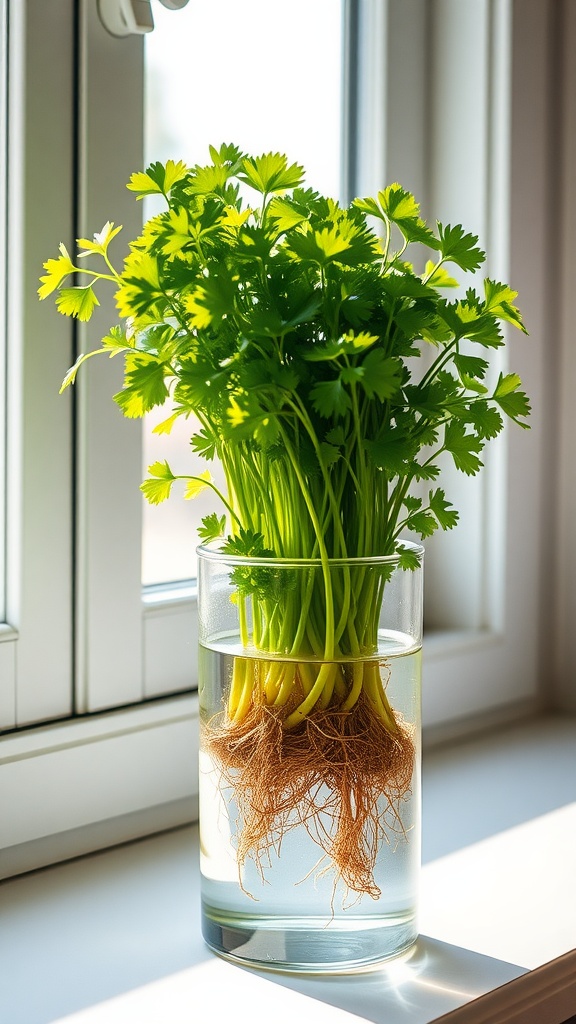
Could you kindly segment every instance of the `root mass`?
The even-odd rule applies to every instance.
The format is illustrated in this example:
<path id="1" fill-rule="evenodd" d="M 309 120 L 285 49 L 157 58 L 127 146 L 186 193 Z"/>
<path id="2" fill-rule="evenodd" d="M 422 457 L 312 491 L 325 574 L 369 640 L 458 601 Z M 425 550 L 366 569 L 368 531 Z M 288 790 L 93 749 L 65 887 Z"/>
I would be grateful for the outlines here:
<path id="1" fill-rule="evenodd" d="M 237 857 L 240 871 L 248 856 L 254 859 L 262 877 L 271 852 L 279 853 L 283 837 L 296 826 L 304 826 L 328 863 L 318 874 L 334 869 L 336 885 L 340 878 L 348 891 L 378 899 L 381 894 L 374 875 L 379 846 L 393 834 L 404 834 L 399 806 L 410 794 L 414 760 L 413 729 L 396 713 L 393 733 L 375 711 L 368 697 L 363 692 L 354 707 L 347 711 L 334 706 L 313 709 L 295 729 L 283 727 L 289 709 L 254 702 L 240 722 L 223 722 L 220 714 L 204 725 L 204 746 L 222 773 L 224 784 L 232 788 L 239 812 Z"/>

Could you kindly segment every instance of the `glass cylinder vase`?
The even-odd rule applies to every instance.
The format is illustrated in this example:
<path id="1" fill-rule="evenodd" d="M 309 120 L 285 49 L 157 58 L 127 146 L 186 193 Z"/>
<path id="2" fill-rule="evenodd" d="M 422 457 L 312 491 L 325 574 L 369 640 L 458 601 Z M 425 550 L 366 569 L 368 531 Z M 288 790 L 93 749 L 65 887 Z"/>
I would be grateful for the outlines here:
<path id="1" fill-rule="evenodd" d="M 417 938 L 416 907 L 420 854 L 420 710 L 423 548 L 406 543 L 400 555 L 340 560 L 302 560 L 232 557 L 209 545 L 199 548 L 200 819 L 203 935 L 218 954 L 241 963 L 293 971 L 337 972 L 365 968 L 408 950 Z"/>

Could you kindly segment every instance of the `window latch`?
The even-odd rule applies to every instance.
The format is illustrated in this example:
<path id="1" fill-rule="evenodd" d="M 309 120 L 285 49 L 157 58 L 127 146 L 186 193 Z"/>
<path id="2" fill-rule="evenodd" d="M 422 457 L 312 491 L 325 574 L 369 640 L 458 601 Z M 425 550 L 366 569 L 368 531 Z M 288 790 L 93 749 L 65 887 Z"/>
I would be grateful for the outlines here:
<path id="1" fill-rule="evenodd" d="M 134 34 L 144 34 L 154 30 L 154 20 L 150 0 L 98 0 L 98 6 L 100 18 L 107 31 L 116 36 L 126 36 Z M 171 10 L 181 9 L 187 4 L 189 0 L 160 0 L 163 6 Z"/>

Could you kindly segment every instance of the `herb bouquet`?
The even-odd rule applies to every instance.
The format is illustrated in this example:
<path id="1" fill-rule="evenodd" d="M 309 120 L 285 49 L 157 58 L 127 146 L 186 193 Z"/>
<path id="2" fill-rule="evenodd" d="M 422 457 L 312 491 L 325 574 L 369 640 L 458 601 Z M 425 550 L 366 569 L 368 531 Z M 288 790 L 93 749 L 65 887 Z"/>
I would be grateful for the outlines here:
<path id="1" fill-rule="evenodd" d="M 112 283 L 123 326 L 114 326 L 96 351 L 80 356 L 62 385 L 73 383 L 80 364 L 96 353 L 125 356 L 125 383 L 115 399 L 127 417 L 138 417 L 169 401 L 169 415 L 155 430 L 167 434 L 177 417 L 195 414 L 201 425 L 189 442 L 196 453 L 222 462 L 227 490 L 220 494 L 208 472 L 186 478 L 186 498 L 210 486 L 222 507 L 202 521 L 207 576 L 226 561 L 226 607 L 236 619 L 236 645 L 222 647 L 210 615 L 201 622 L 207 648 L 230 654 L 207 664 L 204 682 L 220 672 L 223 697 L 203 697 L 203 748 L 220 773 L 224 816 L 238 817 L 234 856 L 241 879 L 234 926 L 248 958 L 290 962 L 289 954 L 246 952 L 247 935 L 239 923 L 253 886 L 242 873 L 249 861 L 264 886 L 291 835 L 317 850 L 306 869 L 318 890 L 330 875 L 328 913 L 314 910 L 319 929 L 338 919 L 334 896 L 339 885 L 349 906 L 381 899 L 386 880 L 377 871 L 381 844 L 405 841 L 402 808 L 412 787 L 416 744 L 413 722 L 393 706 L 388 685 L 393 660 L 382 650 L 381 606 L 396 577 L 417 578 L 422 550 L 399 539 L 406 530 L 423 538 L 456 525 L 458 515 L 437 483 L 440 456 L 447 452 L 462 473 L 477 474 L 486 442 L 501 432 L 505 416 L 524 426 L 530 407 L 516 374 L 502 374 L 489 386 L 487 351 L 502 346 L 502 320 L 524 329 L 509 286 L 489 280 L 450 302 L 444 291 L 457 285 L 448 266 L 474 273 L 485 259 L 475 238 L 458 226 L 426 226 L 414 197 L 397 184 L 345 208 L 303 186 L 303 169 L 277 153 L 253 158 L 228 145 L 211 150 L 212 163 L 191 169 L 170 161 L 133 175 L 128 187 L 139 195 L 163 194 L 168 208 L 147 222 L 119 271 L 113 266 L 108 247 L 120 229 L 109 222 L 93 240 L 81 239 L 76 263 L 61 245 L 59 258 L 46 262 L 40 297 L 55 291 L 60 312 L 88 321 L 97 302 L 94 285 Z M 177 478 L 166 461 L 153 464 L 141 489 L 153 504 L 167 499 Z M 423 251 L 418 273 L 406 259 L 408 246 Z M 415 625 L 403 651 L 417 652 L 419 627 Z M 71 275 L 85 283 L 69 285 Z"/>

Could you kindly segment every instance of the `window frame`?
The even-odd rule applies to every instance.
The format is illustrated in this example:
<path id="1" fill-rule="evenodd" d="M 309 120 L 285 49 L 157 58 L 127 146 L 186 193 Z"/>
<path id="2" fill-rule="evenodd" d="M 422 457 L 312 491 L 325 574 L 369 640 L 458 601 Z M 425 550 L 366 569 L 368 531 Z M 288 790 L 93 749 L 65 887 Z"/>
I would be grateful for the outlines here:
<path id="1" fill-rule="evenodd" d="M 24 381 L 25 409 L 10 408 L 9 474 L 20 483 L 8 497 L 8 526 L 14 533 L 22 520 L 18 544 L 10 545 L 8 621 L 19 637 L 0 644 L 0 652 L 13 650 L 18 671 L 18 723 L 31 724 L 29 706 L 38 698 L 39 718 L 67 719 L 3 737 L 0 743 L 0 813 L 3 822 L 0 876 L 190 820 L 195 808 L 197 698 L 173 693 L 186 679 L 194 650 L 194 597 L 179 590 L 142 594 L 139 580 L 140 440 L 135 424 L 121 420 L 109 398 L 118 381 L 118 365 L 106 362 L 81 378 L 76 395 L 59 398 L 57 384 L 86 335 L 72 336 L 60 315 L 35 301 L 38 268 L 61 237 L 94 233 L 114 211 L 131 233 L 136 204 L 120 190 L 139 161 L 140 132 L 126 133 L 126 125 L 142 124 L 141 39 L 110 37 L 100 24 L 94 0 L 25 0 L 11 6 L 12 68 L 26 83 L 26 107 L 17 106 L 21 91 L 12 89 L 10 181 L 26 183 L 12 190 L 10 231 L 23 241 L 16 253 L 10 322 L 13 338 L 22 338 L 23 360 L 13 355 L 9 368 L 11 394 Z M 489 272 L 514 280 L 531 325 L 531 342 L 510 339 L 511 363 L 521 374 L 537 408 L 531 433 L 510 429 L 484 477 L 481 501 L 491 511 L 499 503 L 498 490 L 508 481 L 504 521 L 489 558 L 524 566 L 522 602 L 510 570 L 483 594 L 490 615 L 480 627 L 425 640 L 425 722 L 432 738 L 533 709 L 538 705 L 542 484 L 545 455 L 544 418 L 545 261 L 549 241 L 542 200 L 550 183 L 546 152 L 551 53 L 547 47 L 551 3 L 473 0 L 469 9 L 481 6 L 489 25 L 506 18 L 512 41 L 510 151 L 495 156 L 505 184 L 496 209 L 509 218 L 511 243 L 499 238 L 498 263 Z M 423 126 L 428 116 L 429 63 L 414 61 L 412 86 L 407 88 L 399 33 L 411 26 L 425 47 L 432 21 L 437 38 L 449 21 L 454 0 L 436 0 L 427 6 L 398 0 L 349 0 L 358 15 L 359 103 L 366 94 L 370 74 L 374 107 L 359 122 L 355 192 L 400 176 L 409 157 L 395 90 L 404 89 L 403 107 Z M 42 517 L 28 504 L 39 480 L 47 492 Z M 472 669 L 477 675 L 468 702 L 455 704 Z M 502 76 L 511 71 L 494 50 L 491 35 L 487 52 Z M 429 159 L 427 130 L 408 141 L 421 147 L 421 160 Z M 434 199 L 421 177 L 412 185 L 431 207 Z M 76 210 L 70 200 L 77 169 L 83 178 Z M 173 650 L 178 649 L 177 677 L 163 672 Z M 37 124 L 49 126 L 49 145 L 33 135 Z M 385 144 L 373 145 L 374 125 L 383 124 Z M 100 322 L 106 330 L 115 315 L 102 305 Z M 517 193 L 509 185 L 521 169 L 523 186 Z M 51 519 L 50 544 L 46 544 L 43 514 Z M 503 142 L 507 122 L 492 125 Z M 45 203 L 45 181 L 52 183 L 51 202 Z M 48 461 L 37 442 L 38 435 L 52 456 Z M 79 136 L 73 128 L 77 113 L 82 114 Z M 81 86 L 76 93 L 73 77 L 78 66 Z M 75 472 L 74 456 L 81 455 L 82 470 Z M 78 683 L 72 688 L 72 652 Z M 112 498 L 106 486 L 111 477 L 115 482 Z M 485 167 L 486 183 L 497 167 Z M 77 547 L 69 543 L 75 522 Z M 117 83 L 127 90 L 125 107 Z M 520 50 L 529 37 L 531 52 Z M 61 117 L 50 117 L 57 103 Z M 49 588 L 58 579 L 59 594 Z"/>
<path id="2" fill-rule="evenodd" d="M 6 479 L 11 481 L 6 496 L 6 612 L 0 639 L 2 678 L 2 727 L 9 728 L 72 713 L 71 643 L 72 554 L 70 544 L 72 517 L 72 440 L 69 405 L 58 400 L 58 368 L 69 359 L 72 349 L 70 328 L 62 328 L 58 314 L 46 315 L 39 310 L 35 295 L 42 262 L 57 236 L 69 240 L 71 230 L 73 90 L 69 53 L 72 48 L 72 4 L 65 0 L 57 0 L 47 15 L 29 4 L 8 6 L 8 154 L 7 167 L 9 259 L 7 263 L 7 412 Z M 47 183 L 57 182 L 51 202 L 46 203 Z M 60 115 L 53 123 L 49 113 L 58 108 Z"/>
<path id="3" fill-rule="evenodd" d="M 435 0 L 428 4 L 359 0 L 359 51 L 365 53 L 358 85 L 358 160 L 354 184 L 357 194 L 371 193 L 381 181 L 400 180 L 424 199 L 424 213 L 449 222 L 462 221 L 478 234 L 490 257 L 483 271 L 495 279 L 513 282 L 530 328 L 530 340 L 509 331 L 502 369 L 509 363 L 523 379 L 534 406 L 530 433 L 512 426 L 486 451 L 486 467 L 477 479 L 451 479 L 448 495 L 473 524 L 453 534 L 426 542 L 428 577 L 434 560 L 442 563 L 441 578 L 456 581 L 468 571 L 473 608 L 459 620 L 459 608 L 469 597 L 464 588 L 444 617 L 444 628 L 424 635 L 423 716 L 425 738 L 432 742 L 535 711 L 542 705 L 540 651 L 544 447 L 546 395 L 544 390 L 549 238 L 543 212 L 550 179 L 548 160 L 548 110 L 553 109 L 550 5 L 510 0 Z M 470 117 L 476 133 L 467 137 L 462 106 L 468 88 L 476 117 Z M 460 26 L 470 49 L 449 46 Z M 475 181 L 475 207 L 470 208 L 468 180 Z M 379 142 L 373 125 L 384 124 L 383 140 Z"/>

